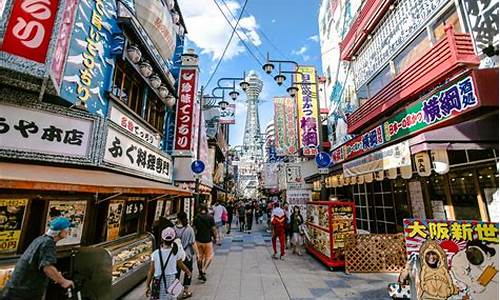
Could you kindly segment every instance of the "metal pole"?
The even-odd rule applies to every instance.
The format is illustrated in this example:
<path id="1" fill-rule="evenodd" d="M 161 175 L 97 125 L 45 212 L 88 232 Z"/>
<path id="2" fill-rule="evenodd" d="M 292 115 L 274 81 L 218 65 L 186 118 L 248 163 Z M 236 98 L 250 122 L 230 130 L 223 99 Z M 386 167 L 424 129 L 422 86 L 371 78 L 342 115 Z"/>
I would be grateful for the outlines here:
<path id="1" fill-rule="evenodd" d="M 202 108 L 204 104 L 203 101 L 204 97 L 204 88 L 202 84 L 200 91 L 200 97 L 198 123 L 198 128 L 197 145 L 196 160 L 199 160 L 200 156 L 201 140 L 201 132 Z M 197 174 L 195 180 L 195 190 L 196 198 L 195 203 L 197 210 L 199 209 L 200 201 L 200 184 L 201 174 Z"/>

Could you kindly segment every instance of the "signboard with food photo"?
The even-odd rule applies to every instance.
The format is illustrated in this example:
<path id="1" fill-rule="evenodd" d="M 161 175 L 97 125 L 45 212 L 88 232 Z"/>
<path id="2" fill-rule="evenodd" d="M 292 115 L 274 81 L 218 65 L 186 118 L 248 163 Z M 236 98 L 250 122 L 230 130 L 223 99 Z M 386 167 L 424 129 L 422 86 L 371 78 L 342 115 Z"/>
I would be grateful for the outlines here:
<path id="1" fill-rule="evenodd" d="M 28 201 L 27 199 L 0 199 L 0 253 L 11 253 L 17 250 L 21 233 L 25 213 Z"/>

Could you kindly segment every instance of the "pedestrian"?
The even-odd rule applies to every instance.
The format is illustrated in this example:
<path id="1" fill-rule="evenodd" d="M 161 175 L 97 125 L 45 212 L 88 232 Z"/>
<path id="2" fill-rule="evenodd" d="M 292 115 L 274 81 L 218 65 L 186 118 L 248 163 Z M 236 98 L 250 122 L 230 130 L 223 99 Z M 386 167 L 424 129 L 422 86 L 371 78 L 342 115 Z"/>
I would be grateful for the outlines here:
<path id="1" fill-rule="evenodd" d="M 245 209 L 246 221 L 248 233 L 252 230 L 253 220 L 254 207 L 250 201 L 246 203 Z"/>
<path id="2" fill-rule="evenodd" d="M 163 230 L 169 227 L 173 227 L 174 225 L 172 221 L 163 216 L 160 216 L 158 220 L 157 220 L 153 223 L 152 232 L 155 238 L 155 244 L 156 242 L 155 248 L 159 248 L 161 244 L 162 240 L 161 238 L 161 234 Z"/>
<path id="3" fill-rule="evenodd" d="M 224 214 L 227 219 L 227 213 L 228 215 L 226 208 L 218 201 L 217 200 L 213 209 L 213 216 L 217 230 L 217 238 L 216 240 L 218 245 L 221 245 L 222 241 L 224 237 L 224 228 L 225 230 L 224 221 Z"/>
<path id="4" fill-rule="evenodd" d="M 195 232 L 195 236 L 196 246 L 198 250 L 197 264 L 198 268 L 199 278 L 202 282 L 206 282 L 206 272 L 213 258 L 213 251 L 212 236 L 217 237 L 217 230 L 215 224 L 214 218 L 208 214 L 208 210 L 205 205 L 201 205 L 200 208 L 199 214 L 194 220 L 193 225 Z"/>
<path id="5" fill-rule="evenodd" d="M 192 274 L 193 268 L 193 260 L 195 256 L 198 257 L 198 250 L 196 246 L 195 239 L 195 234 L 193 229 L 188 223 L 187 215 L 184 211 L 177 213 L 177 220 L 178 222 L 175 228 L 176 236 L 180 238 L 182 246 L 184 250 L 185 254 L 184 264 L 189 270 Z M 189 288 L 191 284 L 191 276 L 185 275 L 183 281 L 184 290 L 182 298 L 185 299 L 191 297 L 192 293 Z M 180 280 L 180 268 L 177 268 L 177 273 L 176 278 Z"/>
<path id="6" fill-rule="evenodd" d="M 293 254 L 297 254 L 302 257 L 301 249 L 303 242 L 302 234 L 301 231 L 301 227 L 304 222 L 303 218 L 300 212 L 300 208 L 298 206 L 294 206 L 293 208 L 293 212 L 290 217 L 291 221 L 290 220 L 292 235 L 292 243 L 291 241 L 293 251 L 292 252 Z"/>
<path id="7" fill-rule="evenodd" d="M 160 247 L 151 254 L 152 259 L 147 276 L 146 287 L 146 296 L 153 300 L 165 300 L 176 299 L 175 296 L 167 292 L 167 290 L 175 281 L 178 268 L 182 269 L 188 277 L 192 276 L 191 272 L 184 264 L 180 255 L 178 246 L 174 241 L 176 234 L 174 228 L 168 227 L 162 231 L 161 235 L 162 241 Z"/>
<path id="8" fill-rule="evenodd" d="M 228 203 L 226 208 L 228 217 L 227 226 L 227 234 L 230 234 L 231 232 L 231 228 L 233 220 L 234 210 L 234 205 L 232 201 Z"/>
<path id="9" fill-rule="evenodd" d="M 278 202 L 274 203 L 274 208 L 271 215 L 272 237 L 272 244 L 274 252 L 273 258 L 277 258 L 277 250 L 276 239 L 279 238 L 280 246 L 280 260 L 285 256 L 285 228 L 287 220 L 286 219 L 286 215 L 283 209 L 280 207 Z"/>
<path id="10" fill-rule="evenodd" d="M 243 202 L 244 201 L 240 201 L 240 202 L 238 205 L 237 213 L 238 215 L 239 224 L 240 228 L 240 232 L 243 232 L 245 228 L 245 206 Z"/>
<path id="11" fill-rule="evenodd" d="M 42 299 L 46 288 L 50 279 L 60 285 L 64 290 L 74 286 L 73 281 L 64 278 L 61 273 L 55 266 L 57 261 L 56 254 L 56 243 L 69 236 L 71 224 L 67 218 L 61 217 L 56 217 L 49 223 L 49 228 L 45 234 L 35 239 L 28 247 L 17 262 L 11 278 L 7 283 L 1 299 L 6 300 L 20 300 L 31 299 L 33 300 Z"/>
<path id="12" fill-rule="evenodd" d="M 287 250 L 288 248 L 289 250 L 292 237 L 292 233 L 290 221 L 291 221 L 291 213 L 289 205 L 285 202 L 283 206 L 283 209 L 286 215 L 287 221 L 285 227 L 285 236 L 286 244 L 285 242 L 286 248 Z"/>

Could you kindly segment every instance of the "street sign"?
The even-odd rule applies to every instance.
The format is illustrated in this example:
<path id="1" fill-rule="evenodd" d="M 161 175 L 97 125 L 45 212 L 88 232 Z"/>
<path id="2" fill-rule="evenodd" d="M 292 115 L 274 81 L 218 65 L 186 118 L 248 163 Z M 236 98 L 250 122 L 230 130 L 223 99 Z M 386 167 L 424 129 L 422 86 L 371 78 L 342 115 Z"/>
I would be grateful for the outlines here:
<path id="1" fill-rule="evenodd" d="M 191 168 L 193 172 L 193 173 L 197 174 L 201 174 L 205 169 L 205 164 L 200 160 L 196 160 L 191 163 Z"/>
<path id="2" fill-rule="evenodd" d="M 325 152 L 321 152 L 317 154 L 315 158 L 318 168 L 328 168 L 331 163 L 331 158 L 329 154 Z"/>

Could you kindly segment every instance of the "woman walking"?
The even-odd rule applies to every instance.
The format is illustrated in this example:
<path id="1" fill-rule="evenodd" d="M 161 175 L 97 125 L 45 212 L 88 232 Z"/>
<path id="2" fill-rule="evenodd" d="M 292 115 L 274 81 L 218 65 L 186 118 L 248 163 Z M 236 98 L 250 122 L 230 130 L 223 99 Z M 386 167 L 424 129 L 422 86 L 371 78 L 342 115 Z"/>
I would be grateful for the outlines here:
<path id="1" fill-rule="evenodd" d="M 188 277 L 191 277 L 191 271 L 185 266 L 180 257 L 178 247 L 174 240 L 176 236 L 175 230 L 171 227 L 168 227 L 161 232 L 162 243 L 159 249 L 155 250 L 152 254 L 152 259 L 148 273 L 146 285 L 146 296 L 153 300 L 176 300 L 175 296 L 167 292 L 167 290 L 170 286 L 175 281 L 178 267 L 184 271 Z"/>
<path id="2" fill-rule="evenodd" d="M 188 223 L 187 215 L 184 211 L 177 213 L 177 218 L 178 222 L 175 228 L 176 235 L 181 241 L 182 246 L 185 252 L 184 264 L 192 273 L 193 267 L 193 260 L 195 256 L 198 257 L 198 250 L 196 246 L 195 239 L 195 234 L 193 229 Z M 183 281 L 184 290 L 182 298 L 185 299 L 191 297 L 192 293 L 189 289 L 191 282 L 191 277 L 185 274 Z M 180 279 L 181 268 L 177 267 L 177 273 L 176 278 Z"/>
<path id="3" fill-rule="evenodd" d="M 293 251 L 292 252 L 292 253 L 297 254 L 302 257 L 301 249 L 303 242 L 302 235 L 300 230 L 301 226 L 304 222 L 302 215 L 300 213 L 300 209 L 297 205 L 293 207 L 293 212 L 290 219 L 291 219 L 290 224 L 291 224 L 292 240 L 291 242 Z"/>

